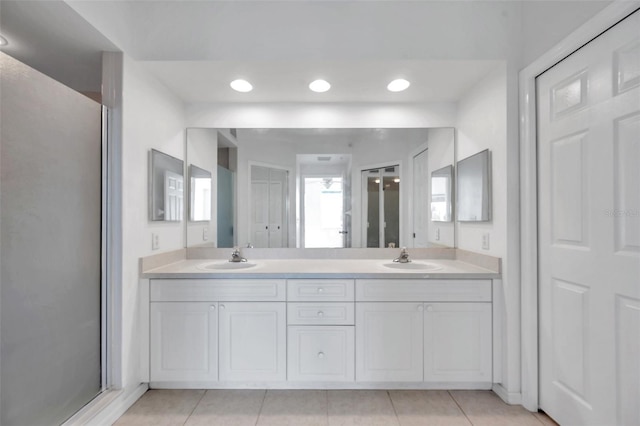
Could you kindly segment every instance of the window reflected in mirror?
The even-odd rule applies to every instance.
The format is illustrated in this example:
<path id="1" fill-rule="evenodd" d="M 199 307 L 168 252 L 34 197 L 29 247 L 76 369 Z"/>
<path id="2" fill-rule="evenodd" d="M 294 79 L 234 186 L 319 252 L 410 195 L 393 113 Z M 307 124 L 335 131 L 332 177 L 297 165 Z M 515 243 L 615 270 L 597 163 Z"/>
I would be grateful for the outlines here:
<path id="1" fill-rule="evenodd" d="M 305 177 L 303 186 L 304 222 L 304 248 L 345 248 L 344 211 L 344 200 L 343 181 L 341 176 L 329 176 L 327 177 Z"/>
<path id="2" fill-rule="evenodd" d="M 189 167 L 190 199 L 189 207 L 190 213 L 190 221 L 194 222 L 211 220 L 212 182 L 212 173 L 190 163 Z"/>
<path id="3" fill-rule="evenodd" d="M 449 222 L 453 221 L 452 210 L 453 170 L 453 166 L 450 165 L 434 171 L 431 175 L 431 221 L 436 222 Z"/>

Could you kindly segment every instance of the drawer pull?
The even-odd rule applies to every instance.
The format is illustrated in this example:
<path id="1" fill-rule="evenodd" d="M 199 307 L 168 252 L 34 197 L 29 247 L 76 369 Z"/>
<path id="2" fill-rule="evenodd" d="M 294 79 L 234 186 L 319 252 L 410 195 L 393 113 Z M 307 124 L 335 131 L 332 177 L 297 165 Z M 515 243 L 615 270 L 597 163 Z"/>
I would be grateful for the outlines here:
<path id="1" fill-rule="evenodd" d="M 318 294 L 319 293 L 323 293 L 324 292 L 324 288 L 320 287 L 317 289 Z"/>
<path id="2" fill-rule="evenodd" d="M 318 358 L 323 359 L 325 355 L 324 352 L 320 352 L 317 354 Z"/>
<path id="3" fill-rule="evenodd" d="M 318 317 L 322 317 L 324 316 L 324 312 L 322 311 L 318 311 L 317 315 Z"/>

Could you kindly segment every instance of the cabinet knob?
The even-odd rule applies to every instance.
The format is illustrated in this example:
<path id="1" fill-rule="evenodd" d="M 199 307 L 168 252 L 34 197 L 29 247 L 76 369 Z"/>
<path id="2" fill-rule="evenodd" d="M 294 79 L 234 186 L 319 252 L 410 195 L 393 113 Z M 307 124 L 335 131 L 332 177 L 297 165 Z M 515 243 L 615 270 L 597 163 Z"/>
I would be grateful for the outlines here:
<path id="1" fill-rule="evenodd" d="M 424 306 L 423 305 L 419 305 L 417 308 L 417 310 L 421 312 L 422 311 L 424 310 Z"/>
<path id="2" fill-rule="evenodd" d="M 224 304 L 221 304 L 220 307 L 220 309 L 225 309 L 226 308 Z"/>
<path id="3" fill-rule="evenodd" d="M 322 311 L 318 311 L 317 315 L 318 317 L 322 317 L 324 316 L 324 312 Z"/>
<path id="4" fill-rule="evenodd" d="M 211 305 L 210 308 L 210 310 L 215 310 L 216 309 L 215 305 Z"/>
<path id="5" fill-rule="evenodd" d="M 426 311 L 431 312 L 434 310 L 433 306 L 431 305 L 427 305 L 426 310 Z"/>
<path id="6" fill-rule="evenodd" d="M 317 289 L 318 294 L 319 293 L 323 293 L 324 292 L 324 288 L 320 287 Z"/>
<path id="7" fill-rule="evenodd" d="M 320 359 L 324 358 L 325 355 L 324 352 L 320 352 L 317 355 Z"/>

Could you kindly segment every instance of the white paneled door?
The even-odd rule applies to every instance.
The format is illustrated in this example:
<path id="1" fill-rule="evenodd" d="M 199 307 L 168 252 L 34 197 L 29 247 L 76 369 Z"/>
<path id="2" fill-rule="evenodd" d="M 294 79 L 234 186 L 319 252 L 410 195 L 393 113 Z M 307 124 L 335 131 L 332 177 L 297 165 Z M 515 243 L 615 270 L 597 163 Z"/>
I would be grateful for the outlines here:
<path id="1" fill-rule="evenodd" d="M 538 103 L 539 293 L 540 407 L 562 425 L 640 425 L 640 29 L 640 12 L 636 12 L 537 78 Z"/>

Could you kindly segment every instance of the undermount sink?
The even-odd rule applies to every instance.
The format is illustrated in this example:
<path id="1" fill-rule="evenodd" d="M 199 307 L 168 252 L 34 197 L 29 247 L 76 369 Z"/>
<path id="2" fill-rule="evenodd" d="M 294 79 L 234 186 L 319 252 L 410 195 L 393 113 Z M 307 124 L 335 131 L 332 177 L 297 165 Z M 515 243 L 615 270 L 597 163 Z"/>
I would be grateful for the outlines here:
<path id="1" fill-rule="evenodd" d="M 220 261 L 218 262 L 214 262 L 203 264 L 196 266 L 200 269 L 205 270 L 236 270 L 252 268 L 258 265 L 256 263 L 248 262 L 238 262 Z"/>
<path id="2" fill-rule="evenodd" d="M 442 266 L 436 264 L 430 263 L 425 263 L 412 261 L 407 263 L 394 262 L 388 263 L 383 264 L 383 266 L 388 268 L 401 270 L 432 271 L 442 269 Z"/>

